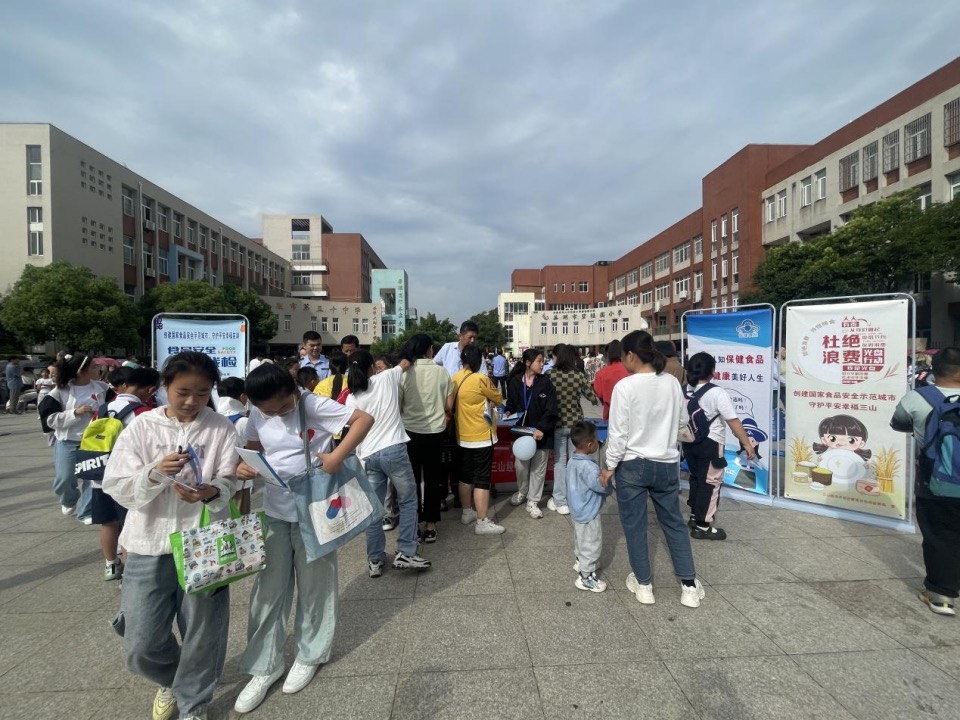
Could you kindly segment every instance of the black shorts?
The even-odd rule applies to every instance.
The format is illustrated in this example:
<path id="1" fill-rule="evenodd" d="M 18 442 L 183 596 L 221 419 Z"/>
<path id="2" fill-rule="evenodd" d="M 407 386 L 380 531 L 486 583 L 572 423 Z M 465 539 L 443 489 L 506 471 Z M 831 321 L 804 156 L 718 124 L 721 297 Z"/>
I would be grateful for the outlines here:
<path id="1" fill-rule="evenodd" d="M 113 522 L 118 522 L 122 524 L 126 517 L 127 510 L 113 499 L 113 497 L 107 494 L 100 488 L 92 488 L 92 492 L 91 515 L 93 524 L 101 525 Z"/>
<path id="2" fill-rule="evenodd" d="M 461 458 L 462 482 L 473 485 L 474 489 L 490 489 L 493 455 L 493 446 L 478 448 L 468 448 L 460 447 L 459 451 Z"/>

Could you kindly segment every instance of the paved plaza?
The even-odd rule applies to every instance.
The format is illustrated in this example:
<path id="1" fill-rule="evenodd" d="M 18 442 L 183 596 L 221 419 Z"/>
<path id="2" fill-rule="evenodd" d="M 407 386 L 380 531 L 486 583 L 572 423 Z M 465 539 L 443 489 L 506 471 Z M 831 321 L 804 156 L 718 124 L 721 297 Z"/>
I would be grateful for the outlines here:
<path id="1" fill-rule="evenodd" d="M 722 500 L 720 522 L 731 538 L 724 542 L 694 541 L 697 569 L 707 594 L 699 610 L 684 609 L 658 526 L 651 524 L 657 604 L 642 607 L 623 586 L 629 567 L 614 500 L 605 507 L 602 572 L 611 589 L 600 595 L 574 589 L 571 519 L 547 511 L 540 521 L 509 505 L 503 492 L 496 504 L 497 520 L 508 528 L 503 536 L 477 536 L 451 511 L 439 526 L 439 542 L 422 550 L 435 567 L 421 574 L 388 569 L 378 581 L 367 578 L 362 538 L 340 551 L 341 607 L 334 658 L 301 694 L 284 696 L 278 684 L 251 720 L 318 718 L 383 719 L 502 718 L 825 718 L 960 718 L 960 621 L 935 616 L 915 598 L 922 573 L 920 539 L 864 525 L 728 500 Z M 148 719 L 154 688 L 124 670 L 121 642 L 108 625 L 120 602 L 117 583 L 104 583 L 96 530 L 61 515 L 51 490 L 52 460 L 34 415 L 0 417 L 0 719 Z M 210 718 L 233 718 L 232 704 L 247 678 L 236 669 L 244 641 L 250 580 L 231 587 L 233 611 L 227 664 Z"/>

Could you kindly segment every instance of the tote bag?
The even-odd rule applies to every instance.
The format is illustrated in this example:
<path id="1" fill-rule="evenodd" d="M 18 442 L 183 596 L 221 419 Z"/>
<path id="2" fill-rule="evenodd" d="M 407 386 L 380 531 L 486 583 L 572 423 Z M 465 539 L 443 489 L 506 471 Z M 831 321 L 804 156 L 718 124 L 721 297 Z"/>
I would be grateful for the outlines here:
<path id="1" fill-rule="evenodd" d="M 232 500 L 230 506 L 231 518 L 226 520 L 211 522 L 207 505 L 202 508 L 199 527 L 175 532 L 170 535 L 171 546 L 181 588 L 192 594 L 209 592 L 256 573 L 266 567 L 262 513 L 240 514 Z"/>
<path id="2" fill-rule="evenodd" d="M 384 511 L 383 506 L 372 489 L 366 474 L 355 455 L 348 456 L 337 473 L 329 474 L 318 467 L 312 467 L 313 457 L 310 452 L 305 403 L 299 404 L 299 425 L 303 441 L 305 465 L 309 470 L 288 482 L 295 501 L 301 535 L 309 562 L 335 551 L 373 523 L 381 521 Z"/>

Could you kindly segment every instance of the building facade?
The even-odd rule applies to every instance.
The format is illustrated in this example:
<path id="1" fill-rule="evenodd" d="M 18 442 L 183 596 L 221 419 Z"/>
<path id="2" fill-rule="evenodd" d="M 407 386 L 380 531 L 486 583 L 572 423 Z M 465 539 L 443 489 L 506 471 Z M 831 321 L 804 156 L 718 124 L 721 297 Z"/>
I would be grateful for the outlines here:
<path id="1" fill-rule="evenodd" d="M 308 331 L 319 332 L 324 348 L 339 347 L 342 338 L 347 335 L 354 335 L 358 337 L 362 346 L 368 346 L 380 338 L 381 311 L 379 303 L 352 303 L 293 297 L 263 296 L 263 300 L 269 304 L 278 318 L 278 332 L 270 342 L 271 346 L 297 347 L 301 344 L 303 334 Z"/>
<path id="2" fill-rule="evenodd" d="M 390 338 L 402 333 L 406 330 L 408 321 L 412 319 L 408 300 L 409 280 L 405 270 L 379 268 L 372 271 L 372 299 L 374 303 L 379 303 L 381 311 L 381 319 L 380 336 L 384 339 Z"/>

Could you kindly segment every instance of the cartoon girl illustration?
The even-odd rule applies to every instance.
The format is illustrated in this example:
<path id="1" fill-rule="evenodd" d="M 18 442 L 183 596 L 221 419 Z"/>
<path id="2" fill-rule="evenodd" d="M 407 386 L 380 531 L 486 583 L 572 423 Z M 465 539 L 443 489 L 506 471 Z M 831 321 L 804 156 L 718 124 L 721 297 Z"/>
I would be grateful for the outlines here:
<path id="1" fill-rule="evenodd" d="M 819 426 L 818 431 L 821 442 L 813 444 L 813 449 L 820 457 L 818 465 L 831 471 L 834 484 L 853 485 L 866 475 L 867 462 L 872 456 L 872 451 L 865 448 L 868 438 L 868 431 L 862 422 L 849 415 L 837 415 L 823 419 Z"/>

